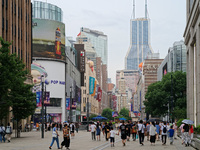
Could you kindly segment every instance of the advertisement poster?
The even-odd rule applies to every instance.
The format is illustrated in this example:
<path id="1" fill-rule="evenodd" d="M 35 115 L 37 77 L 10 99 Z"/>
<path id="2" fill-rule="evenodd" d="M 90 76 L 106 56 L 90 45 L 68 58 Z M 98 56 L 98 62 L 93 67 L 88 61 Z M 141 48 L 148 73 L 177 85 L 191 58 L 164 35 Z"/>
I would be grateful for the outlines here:
<path id="1" fill-rule="evenodd" d="M 90 76 L 89 79 L 89 94 L 93 94 L 94 90 L 95 82 L 95 78 L 94 78 Z"/>
<path id="2" fill-rule="evenodd" d="M 118 112 L 112 112 L 112 117 L 118 117 L 118 115 L 119 117 Z"/>
<path id="3" fill-rule="evenodd" d="M 66 110 L 70 110 L 70 98 L 66 98 Z"/>
<path id="4" fill-rule="evenodd" d="M 75 99 L 72 99 L 72 109 L 76 109 L 76 106 L 77 104 Z"/>
<path id="5" fill-rule="evenodd" d="M 36 93 L 36 105 L 37 107 L 41 107 L 42 106 L 41 99 L 41 92 L 39 91 L 37 92 Z"/>
<path id="6" fill-rule="evenodd" d="M 33 57 L 39 57 L 52 58 L 56 59 L 65 60 L 65 24 L 64 24 L 61 22 L 51 20 L 37 19 L 33 19 L 33 23 L 37 24 L 37 25 L 33 27 Z"/>
<path id="7" fill-rule="evenodd" d="M 44 105 L 49 105 L 50 103 L 50 92 L 45 92 L 46 98 L 44 100 Z"/>
<path id="8" fill-rule="evenodd" d="M 100 102 L 102 98 L 102 91 L 100 87 L 99 85 L 98 90 L 97 100 Z"/>

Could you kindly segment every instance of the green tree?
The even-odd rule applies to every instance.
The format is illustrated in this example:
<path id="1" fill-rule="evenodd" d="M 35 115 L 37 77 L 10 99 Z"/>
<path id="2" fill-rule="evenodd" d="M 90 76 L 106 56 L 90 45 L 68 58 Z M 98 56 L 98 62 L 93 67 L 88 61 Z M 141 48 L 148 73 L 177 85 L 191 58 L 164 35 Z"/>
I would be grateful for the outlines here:
<path id="1" fill-rule="evenodd" d="M 126 108 L 122 108 L 119 113 L 119 114 L 128 120 L 132 119 L 129 117 L 129 110 Z"/>
<path id="2" fill-rule="evenodd" d="M 32 85 L 25 84 L 24 82 L 26 81 L 28 72 L 25 68 L 25 66 L 21 60 L 15 55 L 17 54 L 10 54 L 10 50 L 9 49 L 10 43 L 6 42 L 1 38 L 0 39 L 1 44 L 0 51 L 0 102 L 0 119 L 2 119 L 6 117 L 9 112 L 9 107 L 11 107 L 13 112 L 14 118 L 18 121 L 27 117 L 33 114 L 36 107 L 35 99 L 36 99 L 35 95 L 31 91 Z"/>
<path id="3" fill-rule="evenodd" d="M 156 82 L 152 84 L 148 87 L 148 90 L 145 96 L 146 102 L 145 100 L 144 104 L 146 107 L 145 111 L 149 113 L 153 116 L 159 116 L 166 115 L 168 110 L 168 105 L 169 103 L 170 110 L 170 114 L 172 114 L 172 117 L 178 119 L 182 118 L 186 118 L 186 73 L 185 73 L 181 71 L 175 71 L 177 72 L 172 72 L 168 73 L 163 77 L 161 81 Z M 172 98 L 171 95 L 171 87 L 172 89 Z M 173 103 L 172 101 L 173 98 Z"/>
<path id="4" fill-rule="evenodd" d="M 92 120 L 93 117 L 97 117 L 97 115 L 95 114 L 91 114 L 89 118 L 89 120 Z"/>
<path id="5" fill-rule="evenodd" d="M 102 116 L 108 118 L 109 120 L 113 120 L 112 114 L 113 110 L 109 108 L 105 108 L 104 110 L 103 108 L 102 115 Z"/>

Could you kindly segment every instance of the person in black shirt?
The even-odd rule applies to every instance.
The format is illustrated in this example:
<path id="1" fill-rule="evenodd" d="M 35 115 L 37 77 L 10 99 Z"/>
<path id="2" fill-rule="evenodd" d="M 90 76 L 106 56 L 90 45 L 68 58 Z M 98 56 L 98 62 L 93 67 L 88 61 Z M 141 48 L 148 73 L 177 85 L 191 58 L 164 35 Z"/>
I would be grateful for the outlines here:
<path id="1" fill-rule="evenodd" d="M 189 132 L 189 126 L 190 125 L 186 124 L 183 126 L 184 134 L 183 132 L 184 138 L 185 146 L 189 146 L 189 139 L 190 141 Z"/>
<path id="2" fill-rule="evenodd" d="M 126 124 L 125 126 L 124 121 L 122 121 L 122 124 L 119 128 L 119 132 L 121 132 L 121 137 L 123 146 L 127 145 L 125 144 L 126 142 Z"/>
<path id="3" fill-rule="evenodd" d="M 127 141 L 129 141 L 131 132 L 131 125 L 129 121 L 128 122 L 126 126 L 126 131 Z"/>
<path id="4" fill-rule="evenodd" d="M 110 137 L 109 135 L 110 133 L 110 127 L 107 123 L 106 121 L 105 123 L 104 131 L 105 133 L 106 140 L 107 142 Z"/>

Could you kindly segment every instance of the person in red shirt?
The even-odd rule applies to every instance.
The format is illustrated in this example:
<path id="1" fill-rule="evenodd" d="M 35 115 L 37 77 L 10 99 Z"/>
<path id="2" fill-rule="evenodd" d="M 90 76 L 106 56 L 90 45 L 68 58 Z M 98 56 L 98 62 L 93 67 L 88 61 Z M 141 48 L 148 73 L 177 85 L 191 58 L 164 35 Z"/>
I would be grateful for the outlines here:
<path id="1" fill-rule="evenodd" d="M 190 142 L 189 140 L 190 144 L 192 139 L 193 139 L 194 131 L 193 125 L 190 125 L 189 136 L 190 134 Z"/>

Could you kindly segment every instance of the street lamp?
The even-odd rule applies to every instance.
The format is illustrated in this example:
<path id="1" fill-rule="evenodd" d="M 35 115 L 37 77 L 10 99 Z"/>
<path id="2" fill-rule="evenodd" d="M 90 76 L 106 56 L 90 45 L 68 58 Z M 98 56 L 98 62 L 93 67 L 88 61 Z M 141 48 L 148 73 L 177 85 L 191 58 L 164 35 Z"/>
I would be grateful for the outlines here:
<path id="1" fill-rule="evenodd" d="M 46 110 L 47 112 L 46 104 L 44 105 L 45 109 L 45 123 L 47 123 L 47 117 Z M 46 98 L 46 85 L 50 84 L 49 83 L 49 82 L 46 78 L 45 83 L 45 100 Z"/>
<path id="2" fill-rule="evenodd" d="M 70 122 L 72 122 L 72 86 L 70 86 Z"/>
<path id="3" fill-rule="evenodd" d="M 89 133 L 89 94 L 87 94 L 87 130 Z"/>
<path id="4" fill-rule="evenodd" d="M 41 134 L 42 137 L 40 138 L 44 138 L 44 75 L 41 75 L 42 91 L 42 136 Z"/>

